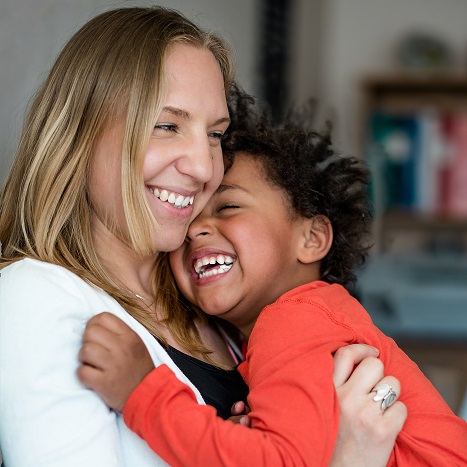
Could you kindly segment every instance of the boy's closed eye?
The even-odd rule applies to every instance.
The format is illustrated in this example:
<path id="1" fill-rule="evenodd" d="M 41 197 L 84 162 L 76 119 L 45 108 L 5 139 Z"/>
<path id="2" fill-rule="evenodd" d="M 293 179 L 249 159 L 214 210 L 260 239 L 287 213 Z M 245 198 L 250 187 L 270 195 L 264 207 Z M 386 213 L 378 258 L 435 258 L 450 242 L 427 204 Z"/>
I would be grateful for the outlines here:
<path id="1" fill-rule="evenodd" d="M 225 203 L 227 204 L 220 205 L 216 210 L 218 213 L 224 211 L 224 212 L 231 209 L 237 209 L 241 207 L 237 204 L 231 203 Z"/>

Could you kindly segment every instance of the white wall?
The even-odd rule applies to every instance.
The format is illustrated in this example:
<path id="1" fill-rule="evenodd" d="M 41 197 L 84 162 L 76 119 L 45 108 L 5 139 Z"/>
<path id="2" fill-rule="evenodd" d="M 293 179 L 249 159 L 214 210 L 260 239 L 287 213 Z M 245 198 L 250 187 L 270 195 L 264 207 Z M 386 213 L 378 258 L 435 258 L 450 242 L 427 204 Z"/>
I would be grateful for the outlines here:
<path id="1" fill-rule="evenodd" d="M 91 17 L 105 10 L 120 6 L 157 4 L 176 9 L 203 26 L 216 30 L 224 35 L 236 51 L 237 63 L 237 78 L 250 93 L 255 91 L 256 61 L 254 45 L 256 41 L 256 0 L 159 0 L 153 3 L 149 1 L 105 0 L 0 0 L 0 184 L 4 181 L 17 141 L 26 107 L 34 92 L 43 79 L 61 48 L 74 31 Z"/>
<path id="2" fill-rule="evenodd" d="M 323 11 L 321 59 L 318 63 L 320 75 L 320 92 L 325 102 L 335 110 L 338 121 L 337 126 L 337 143 L 345 151 L 355 152 L 357 148 L 356 138 L 358 125 L 358 81 L 367 72 L 393 72 L 395 67 L 394 48 L 398 40 L 409 31 L 414 30 L 430 31 L 446 41 L 453 47 L 459 67 L 467 71 L 467 1 L 459 0 L 322 0 Z"/>
<path id="3" fill-rule="evenodd" d="M 292 17 L 293 24 L 291 42 L 291 83 L 290 96 L 292 103 L 301 102 L 306 99 L 317 96 L 318 89 L 321 75 L 318 68 L 318 60 L 322 46 L 321 36 L 322 30 L 323 0 L 295 0 Z"/>

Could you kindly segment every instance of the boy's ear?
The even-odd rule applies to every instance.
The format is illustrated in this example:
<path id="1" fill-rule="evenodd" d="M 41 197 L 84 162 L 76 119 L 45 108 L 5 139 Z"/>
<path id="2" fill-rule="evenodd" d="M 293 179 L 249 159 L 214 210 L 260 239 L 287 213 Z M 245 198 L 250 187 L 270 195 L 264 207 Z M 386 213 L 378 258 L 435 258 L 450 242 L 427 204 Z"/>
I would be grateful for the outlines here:
<path id="1" fill-rule="evenodd" d="M 303 231 L 302 240 L 299 246 L 297 254 L 297 259 L 304 264 L 308 264 L 322 260 L 328 253 L 331 247 L 333 239 L 333 232 L 330 220 L 326 216 L 318 215 L 311 218 L 303 219 Z"/>

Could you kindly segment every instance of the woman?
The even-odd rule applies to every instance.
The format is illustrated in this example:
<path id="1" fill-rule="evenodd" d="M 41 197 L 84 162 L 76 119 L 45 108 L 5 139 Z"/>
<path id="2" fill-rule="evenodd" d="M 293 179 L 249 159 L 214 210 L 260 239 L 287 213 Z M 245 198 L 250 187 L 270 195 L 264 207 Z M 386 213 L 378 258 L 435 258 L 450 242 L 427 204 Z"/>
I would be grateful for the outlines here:
<path id="1" fill-rule="evenodd" d="M 0 202 L 0 234 L 3 250 L 0 290 L 0 443 L 7 466 L 150 466 L 163 464 L 140 439 L 125 427 L 120 417 L 109 411 L 96 394 L 84 388 L 77 380 L 78 352 L 86 320 L 106 309 L 122 319 L 140 335 L 156 364 L 165 363 L 194 390 L 200 402 L 204 399 L 163 349 L 161 342 L 205 362 L 216 362 L 217 366 L 234 367 L 234 362 L 222 334 L 201 316 L 192 315 L 179 305 L 169 279 L 158 274 L 157 253 L 174 250 L 183 243 L 189 223 L 197 216 L 222 179 L 223 165 L 220 140 L 230 121 L 225 97 L 232 78 L 231 55 L 220 37 L 204 32 L 177 12 L 160 8 L 131 8 L 109 11 L 89 21 L 67 43 L 34 100 L 28 115 L 17 154 Z M 347 449 L 355 453 L 369 430 L 350 430 L 357 407 L 369 403 L 365 400 L 356 404 L 351 400 L 346 406 L 338 459 L 350 459 Z M 381 367 L 345 384 L 347 361 L 335 371 L 341 391 L 366 395 L 382 376 Z"/>

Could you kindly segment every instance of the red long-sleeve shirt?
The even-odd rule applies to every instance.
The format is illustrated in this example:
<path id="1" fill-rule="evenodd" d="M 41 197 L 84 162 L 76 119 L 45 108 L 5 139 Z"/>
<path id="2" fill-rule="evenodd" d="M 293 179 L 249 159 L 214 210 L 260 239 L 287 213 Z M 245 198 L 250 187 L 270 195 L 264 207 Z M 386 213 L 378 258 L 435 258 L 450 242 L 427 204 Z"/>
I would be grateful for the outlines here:
<path id="1" fill-rule="evenodd" d="M 396 441 L 389 465 L 424 466 L 467 466 L 467 423 L 455 415 L 415 364 L 386 336 L 374 326 L 365 310 L 340 286 L 317 281 L 297 288 L 285 294 L 262 311 L 249 339 L 246 361 L 238 367 L 250 389 L 248 400 L 251 410 L 252 429 L 217 418 L 213 407 L 198 405 L 191 390 L 179 381 L 166 366 L 157 367 L 134 391 L 125 405 L 124 418 L 128 426 L 142 437 L 162 457 L 172 466 L 233 465 L 237 466 L 314 465 L 329 465 L 338 431 L 339 409 L 332 378 L 334 352 L 345 344 L 366 343 L 378 348 L 387 374 L 396 376 L 401 381 L 402 391 L 400 398 L 408 408 L 408 418 Z"/>

